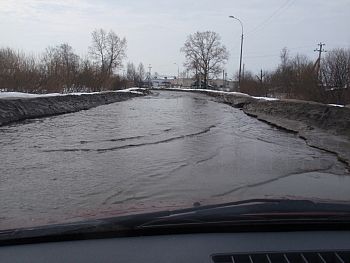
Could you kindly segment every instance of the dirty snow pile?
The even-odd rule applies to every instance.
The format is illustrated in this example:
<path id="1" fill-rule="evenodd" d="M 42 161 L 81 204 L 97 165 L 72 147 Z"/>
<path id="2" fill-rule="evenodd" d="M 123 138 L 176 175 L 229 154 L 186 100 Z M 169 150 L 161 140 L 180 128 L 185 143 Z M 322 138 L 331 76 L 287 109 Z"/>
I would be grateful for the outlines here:
<path id="1" fill-rule="evenodd" d="M 0 99 L 3 98 L 28 98 L 47 97 L 63 96 L 70 95 L 75 95 L 77 96 L 82 95 L 97 94 L 101 94 L 110 92 L 123 93 L 127 92 L 135 94 L 144 94 L 139 90 L 145 90 L 141 88 L 128 88 L 128 89 L 113 91 L 92 92 L 88 93 L 86 92 L 82 92 L 64 93 L 66 94 L 58 93 L 38 94 L 25 93 L 19 92 L 0 92 Z"/>
<path id="2" fill-rule="evenodd" d="M 213 93 L 229 95 L 235 95 L 246 96 L 254 98 L 260 100 L 275 101 L 280 99 L 268 97 L 257 97 L 251 96 L 245 93 L 237 92 L 231 92 L 214 90 L 206 89 L 201 89 L 183 88 L 172 88 L 172 90 L 177 90 L 182 91 L 180 90 L 187 91 L 197 91 Z M 163 88 L 157 88 L 161 90 Z"/>

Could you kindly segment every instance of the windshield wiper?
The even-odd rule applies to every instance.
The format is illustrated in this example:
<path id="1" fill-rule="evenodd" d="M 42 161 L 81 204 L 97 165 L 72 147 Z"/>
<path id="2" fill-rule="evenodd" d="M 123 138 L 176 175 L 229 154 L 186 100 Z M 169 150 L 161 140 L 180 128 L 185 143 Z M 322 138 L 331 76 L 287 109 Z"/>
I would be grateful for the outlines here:
<path id="1" fill-rule="evenodd" d="M 174 226 L 195 225 L 231 225 L 233 224 L 238 225 L 256 223 L 269 223 L 298 221 L 301 222 L 320 220 L 326 221 L 335 220 L 333 221 L 345 220 L 350 221 L 350 205 L 345 203 L 325 203 L 315 202 L 308 200 L 267 199 L 253 199 L 248 200 L 222 204 L 195 208 L 190 210 L 176 211 L 160 218 L 157 218 L 142 225 L 138 228 L 153 228 Z"/>
<path id="2" fill-rule="evenodd" d="M 227 227 L 238 227 L 241 231 L 246 225 L 248 231 L 254 226 L 274 226 L 283 224 L 287 226 L 297 223 L 297 224 L 334 223 L 342 222 L 348 224 L 350 221 L 350 205 L 345 203 L 339 203 L 315 202 L 308 200 L 264 199 L 253 199 L 216 205 L 198 206 L 190 208 L 172 211 L 166 211 L 135 215 L 131 215 L 112 218 L 92 220 L 82 222 L 47 226 L 23 229 L 19 229 L 0 231 L 0 245 L 68 240 L 99 238 L 113 237 L 118 236 L 131 236 L 143 234 L 161 234 L 173 232 L 179 233 L 179 228 L 187 232 L 195 231 L 200 232 L 210 231 L 210 227 L 214 226 L 213 231 L 217 231 L 219 226 L 227 231 Z"/>

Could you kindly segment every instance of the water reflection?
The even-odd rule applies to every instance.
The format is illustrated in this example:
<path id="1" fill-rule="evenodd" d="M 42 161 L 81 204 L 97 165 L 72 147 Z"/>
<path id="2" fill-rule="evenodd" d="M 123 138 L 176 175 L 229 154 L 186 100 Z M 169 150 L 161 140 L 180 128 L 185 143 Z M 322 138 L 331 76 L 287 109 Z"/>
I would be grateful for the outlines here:
<path id="1" fill-rule="evenodd" d="M 98 107 L 91 110 L 20 123 L 0 128 L 0 190 L 1 210 L 0 228 L 7 228 L 11 225 L 30 225 L 45 222 L 60 222 L 92 215 L 107 216 L 110 212 L 117 213 L 146 206 L 150 208 L 154 205 L 163 207 L 189 205 L 195 202 L 209 203 L 275 195 L 348 200 L 350 196 L 344 189 L 350 185 L 349 174 L 333 155 L 308 147 L 305 142 L 294 135 L 279 130 L 246 115 L 239 110 L 207 99 L 204 95 L 172 92 L 162 92 L 157 96 L 150 96 Z"/>

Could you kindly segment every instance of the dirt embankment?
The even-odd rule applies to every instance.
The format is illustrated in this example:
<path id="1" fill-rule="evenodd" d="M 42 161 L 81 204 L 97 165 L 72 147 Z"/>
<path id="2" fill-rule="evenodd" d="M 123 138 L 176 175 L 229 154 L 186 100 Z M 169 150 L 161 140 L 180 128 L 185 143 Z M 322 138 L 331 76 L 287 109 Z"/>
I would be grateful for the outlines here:
<path id="1" fill-rule="evenodd" d="M 221 92 L 206 90 L 187 90 L 187 92 L 196 92 L 206 94 L 214 98 L 215 101 L 226 103 L 234 107 L 241 108 L 247 114 L 270 124 L 297 134 L 306 141 L 308 145 L 336 154 L 339 160 L 345 163 L 350 167 L 350 108 L 333 106 L 314 102 L 295 100 L 268 100 L 258 99 L 245 94 L 237 93 Z M 178 89 L 170 89 L 172 90 L 181 91 Z"/>
<path id="2" fill-rule="evenodd" d="M 295 132 L 306 141 L 308 145 L 331 152 L 337 155 L 339 160 L 346 163 L 350 168 L 350 108 L 344 107 L 343 108 L 311 102 L 291 100 L 269 101 L 258 100 L 244 105 L 243 110 L 245 113 L 276 126 Z"/>
<path id="3" fill-rule="evenodd" d="M 0 99 L 0 126 L 10 123 L 28 119 L 51 116 L 56 115 L 75 112 L 82 110 L 85 110 L 102 105 L 125 100 L 135 97 L 149 94 L 149 91 L 142 89 L 136 89 L 130 92 L 105 92 L 89 94 L 43 97 L 27 98 L 4 98 Z"/>

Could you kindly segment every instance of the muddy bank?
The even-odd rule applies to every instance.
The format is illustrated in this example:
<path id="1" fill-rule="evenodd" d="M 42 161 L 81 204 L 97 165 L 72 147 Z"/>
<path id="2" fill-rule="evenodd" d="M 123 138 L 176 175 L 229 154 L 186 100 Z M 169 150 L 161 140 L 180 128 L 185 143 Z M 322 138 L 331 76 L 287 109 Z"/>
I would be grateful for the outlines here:
<path id="1" fill-rule="evenodd" d="M 291 100 L 267 101 L 257 100 L 243 105 L 243 111 L 247 114 L 255 117 L 270 124 L 295 132 L 306 141 L 308 145 L 331 152 L 337 155 L 339 160 L 350 166 L 350 108 L 344 107 L 337 107 L 311 102 Z"/>
<path id="2" fill-rule="evenodd" d="M 247 114 L 257 118 L 270 124 L 297 134 L 306 141 L 308 145 L 336 154 L 339 160 L 350 166 L 350 107 L 339 107 L 313 102 L 294 100 L 268 100 L 258 99 L 245 94 L 239 93 L 222 92 L 206 90 L 196 90 L 190 89 L 185 92 L 196 92 L 209 95 L 219 102 L 226 103 L 234 107 L 241 108 Z M 168 89 L 176 91 L 184 91 L 179 89 Z"/>
<path id="3" fill-rule="evenodd" d="M 28 98 L 0 98 L 0 126 L 10 123 L 28 119 L 51 116 L 56 115 L 75 112 L 82 110 L 85 110 L 102 105 L 125 100 L 135 97 L 149 94 L 149 91 L 142 89 L 133 89 L 135 90 L 124 92 L 103 92 L 99 93 L 75 95 L 55 96 Z"/>

